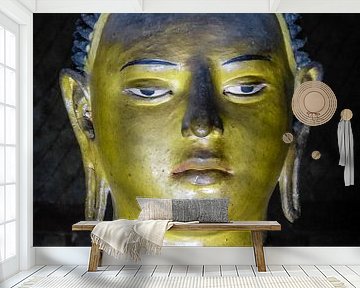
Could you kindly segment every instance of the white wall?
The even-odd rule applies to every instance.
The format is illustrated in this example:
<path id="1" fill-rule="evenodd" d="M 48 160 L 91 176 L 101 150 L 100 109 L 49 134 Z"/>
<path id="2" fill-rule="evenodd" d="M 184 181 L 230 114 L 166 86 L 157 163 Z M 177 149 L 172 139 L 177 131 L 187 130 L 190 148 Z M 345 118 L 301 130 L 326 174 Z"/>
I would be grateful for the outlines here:
<path id="1" fill-rule="evenodd" d="M 356 0 L 225 0 L 188 0 L 60 0 L 21 0 L 28 8 L 38 13 L 57 13 L 118 12 L 245 12 L 334 12 L 349 12 L 353 13 L 360 12 L 360 1 Z M 157 257 L 144 257 L 142 264 L 160 264 L 164 265 L 177 264 L 190 264 L 194 265 L 201 264 L 241 264 L 248 265 L 254 263 L 252 248 L 206 248 L 184 247 L 165 247 L 161 256 Z M 265 251 L 268 264 L 278 265 L 319 264 L 360 264 L 360 248 L 344 247 L 267 247 Z M 36 264 L 86 264 L 88 260 L 89 247 L 50 247 L 36 247 Z M 104 264 L 126 264 L 126 261 L 120 261 L 104 256 Z"/>
<path id="2" fill-rule="evenodd" d="M 22 201 L 20 218 L 21 222 L 20 269 L 26 269 L 33 265 L 35 260 L 34 255 L 36 249 L 36 264 L 83 264 L 87 263 L 89 248 L 41 248 L 31 249 L 32 245 L 32 16 L 31 12 L 44 13 L 111 12 L 252 12 L 343 12 L 360 13 L 360 1 L 356 0 L 226 0 L 226 6 L 222 0 L 94 0 L 1 0 L 0 11 L 21 25 L 21 40 L 22 44 L 21 57 L 22 96 L 21 109 L 23 117 L 21 121 L 21 155 L 22 163 L 20 185 Z M 154 258 L 144 258 L 144 263 L 191 264 L 203 263 L 210 264 L 253 264 L 252 250 L 248 248 L 191 248 L 164 248 L 163 256 Z M 360 264 L 360 248 L 334 248 L 316 248 L 312 247 L 302 248 L 287 248 L 266 248 L 267 264 Z M 105 257 L 105 263 L 115 263 L 112 258 Z"/>
<path id="3" fill-rule="evenodd" d="M 161 256 L 144 256 L 140 264 L 145 265 L 247 265 L 254 265 L 253 248 L 247 247 L 233 247 L 229 248 L 215 247 L 205 247 L 201 248 L 193 247 L 164 247 L 161 252 Z M 264 251 L 267 265 L 360 265 L 360 247 L 265 247 Z M 36 247 L 36 263 L 39 265 L 47 264 L 56 265 L 87 265 L 90 247 Z M 135 264 L 127 260 L 117 260 L 105 254 L 103 260 L 103 265 L 116 265 Z"/>
<path id="4" fill-rule="evenodd" d="M 38 13 L 67 13 L 110 12 L 204 12 L 215 12 L 219 13 L 226 12 L 230 12 L 234 13 L 241 12 L 276 12 L 319 13 L 344 13 L 348 12 L 355 13 L 360 13 L 360 1 L 356 0 L 170 0 L 85 0 L 18 0 L 31 10 Z"/>

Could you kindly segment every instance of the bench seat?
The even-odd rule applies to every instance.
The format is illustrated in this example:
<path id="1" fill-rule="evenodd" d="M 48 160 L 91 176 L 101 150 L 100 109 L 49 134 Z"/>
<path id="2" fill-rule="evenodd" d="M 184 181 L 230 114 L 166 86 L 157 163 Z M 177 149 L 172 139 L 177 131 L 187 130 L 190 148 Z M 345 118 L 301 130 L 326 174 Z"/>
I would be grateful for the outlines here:
<path id="1" fill-rule="evenodd" d="M 185 224 L 175 224 L 170 228 L 171 230 L 192 231 L 250 231 L 252 236 L 252 243 L 254 251 L 255 261 L 259 272 L 265 272 L 266 268 L 263 247 L 263 237 L 262 233 L 266 231 L 281 231 L 281 225 L 276 221 L 233 221 L 235 222 L 223 223 L 207 223 Z M 88 271 L 96 271 L 101 260 L 102 252 L 96 244 L 92 244 L 89 261 Z M 92 231 L 95 226 L 100 222 L 97 221 L 81 221 L 72 225 L 72 231 Z"/>

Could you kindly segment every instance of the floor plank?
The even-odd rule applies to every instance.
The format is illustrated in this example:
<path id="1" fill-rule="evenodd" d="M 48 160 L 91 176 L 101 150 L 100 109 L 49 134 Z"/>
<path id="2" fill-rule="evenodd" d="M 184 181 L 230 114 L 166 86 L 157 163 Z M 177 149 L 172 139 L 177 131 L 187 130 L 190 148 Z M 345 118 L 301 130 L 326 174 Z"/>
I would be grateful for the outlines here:
<path id="1" fill-rule="evenodd" d="M 203 276 L 203 274 L 204 266 L 200 265 L 189 265 L 188 268 L 187 273 L 187 277 L 199 277 Z"/>
<path id="2" fill-rule="evenodd" d="M 108 267 L 109 266 L 101 266 L 96 269 L 98 270 L 93 272 L 89 272 L 87 271 L 84 275 L 83 273 L 83 277 L 87 278 L 100 277 L 103 273 Z"/>
<path id="3" fill-rule="evenodd" d="M 238 276 L 238 273 L 235 265 L 222 265 L 221 268 L 221 276 Z"/>
<path id="4" fill-rule="evenodd" d="M 31 269 L 19 273 L 4 282 L 0 283 L 0 288 L 18 288 L 27 280 L 32 276 L 51 277 L 117 277 L 169 277 L 181 276 L 183 277 L 220 276 L 244 276 L 259 277 L 268 276 L 272 277 L 281 276 L 288 276 L 293 277 L 297 276 L 318 277 L 335 277 L 344 283 L 348 288 L 360 288 L 360 265 L 336 265 L 332 266 L 328 265 L 321 265 L 317 266 L 311 265 L 271 265 L 267 267 L 268 272 L 257 272 L 257 266 L 233 265 L 204 265 L 192 265 L 188 266 L 184 265 L 161 265 L 157 266 L 153 265 L 142 266 L 138 265 L 126 265 L 124 266 L 105 266 L 99 267 L 99 271 L 95 272 L 87 272 L 87 266 L 36 266 Z"/>
<path id="5" fill-rule="evenodd" d="M 52 266 L 48 265 L 50 266 L 45 266 L 41 269 L 37 271 L 33 274 L 30 276 L 43 277 L 47 277 L 59 268 L 60 268 L 60 264 L 59 266 Z M 19 288 L 23 286 L 23 282 L 19 283 L 14 286 L 11 287 L 13 288 Z"/>
<path id="6" fill-rule="evenodd" d="M 326 265 L 316 265 L 317 268 L 323 273 L 325 277 L 335 277 L 339 280 L 343 282 L 348 287 L 354 287 L 352 284 L 343 277 L 335 270 L 330 266 Z"/>
<path id="7" fill-rule="evenodd" d="M 360 265 L 347 265 L 347 267 L 348 267 L 358 275 L 360 276 Z"/>
<path id="8" fill-rule="evenodd" d="M 64 277 L 74 269 L 77 267 L 74 265 L 71 266 L 62 266 L 49 275 L 49 277 Z"/>
<path id="9" fill-rule="evenodd" d="M 172 267 L 171 265 L 157 265 L 155 269 L 153 274 L 152 277 L 168 277 L 170 273 L 170 271 Z"/>
<path id="10" fill-rule="evenodd" d="M 108 266 L 106 270 L 105 269 L 101 275 L 101 277 L 109 276 L 116 277 L 121 270 L 123 269 L 124 265 L 116 265 L 112 266 Z"/>
<path id="11" fill-rule="evenodd" d="M 360 276 L 360 265 L 349 265 L 346 267 L 348 267 L 353 271 Z"/>
<path id="12" fill-rule="evenodd" d="M 249 265 L 236 265 L 237 271 L 238 271 L 238 275 L 241 277 L 255 277 L 255 274 L 251 266 Z"/>
<path id="13" fill-rule="evenodd" d="M 137 273 L 141 266 L 139 265 L 125 265 L 122 270 L 121 270 L 117 276 L 132 277 L 134 277 Z"/>
<path id="14" fill-rule="evenodd" d="M 12 287 L 22 282 L 31 276 L 35 273 L 44 268 L 46 266 L 42 265 L 44 266 L 35 266 L 28 270 L 24 271 L 22 271 L 18 273 L 6 280 L 0 283 L 0 288 L 7 288 Z"/>
<path id="15" fill-rule="evenodd" d="M 301 269 L 304 271 L 307 276 L 312 277 L 326 277 L 313 265 L 300 265 Z"/>
<path id="16" fill-rule="evenodd" d="M 146 266 L 141 266 L 136 275 L 138 277 L 151 277 L 156 267 L 156 265 L 148 265 Z"/>
<path id="17" fill-rule="evenodd" d="M 57 266 L 46 266 L 42 269 L 36 272 L 34 275 L 41 277 L 47 277 L 53 273 L 62 266 L 59 265 Z"/>
<path id="18" fill-rule="evenodd" d="M 258 267 L 257 267 L 254 265 L 252 265 L 252 268 L 256 277 L 261 277 L 272 276 L 271 272 L 268 267 L 267 265 L 266 267 L 266 272 L 260 272 L 258 271 Z"/>
<path id="19" fill-rule="evenodd" d="M 331 267 L 340 274 L 341 274 L 341 276 L 347 279 L 354 287 L 359 288 L 360 288 L 360 276 L 348 267 L 347 266 L 339 265 L 335 265 Z"/>
<path id="20" fill-rule="evenodd" d="M 302 277 L 307 276 L 305 272 L 302 270 L 300 266 L 296 265 L 285 265 L 283 266 L 286 271 L 290 276 L 291 277 Z"/>
<path id="21" fill-rule="evenodd" d="M 289 277 L 289 275 L 286 271 L 283 266 L 279 265 L 269 265 L 268 268 L 272 275 L 273 276 Z"/>
<path id="22" fill-rule="evenodd" d="M 69 276 L 74 277 L 82 277 L 87 271 L 87 266 L 83 265 L 78 265 L 80 266 L 77 266 L 66 275 L 67 278 Z"/>
<path id="23" fill-rule="evenodd" d="M 205 265 L 204 268 L 204 277 L 212 277 L 217 276 L 217 277 L 221 276 L 220 267 L 220 265 Z"/>
<path id="24" fill-rule="evenodd" d="M 187 266 L 185 265 L 173 265 L 169 276 L 171 277 L 186 276 L 187 272 Z"/>

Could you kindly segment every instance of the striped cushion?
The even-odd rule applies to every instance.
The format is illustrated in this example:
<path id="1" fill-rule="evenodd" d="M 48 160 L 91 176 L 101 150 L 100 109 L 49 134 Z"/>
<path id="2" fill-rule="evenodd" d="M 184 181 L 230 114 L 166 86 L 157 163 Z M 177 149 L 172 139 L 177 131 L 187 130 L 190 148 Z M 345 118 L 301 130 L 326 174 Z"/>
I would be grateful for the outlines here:
<path id="1" fill-rule="evenodd" d="M 213 199 L 167 199 L 145 198 L 136 198 L 141 209 L 138 219 L 141 220 L 169 220 L 183 222 L 196 221 L 210 223 L 225 223 L 229 222 L 228 217 L 228 206 L 229 202 L 228 199 L 217 198 Z"/>

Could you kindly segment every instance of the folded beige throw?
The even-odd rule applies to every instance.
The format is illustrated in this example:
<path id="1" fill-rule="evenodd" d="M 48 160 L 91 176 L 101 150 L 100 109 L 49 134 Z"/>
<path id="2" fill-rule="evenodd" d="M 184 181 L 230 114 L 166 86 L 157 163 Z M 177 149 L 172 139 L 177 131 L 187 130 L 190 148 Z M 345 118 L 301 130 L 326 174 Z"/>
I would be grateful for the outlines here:
<path id="1" fill-rule="evenodd" d="M 121 220 L 109 221 L 103 221 L 96 225 L 91 234 L 92 243 L 99 245 L 100 249 L 104 251 L 108 254 L 117 258 L 123 256 L 127 256 L 136 261 L 140 261 L 140 252 L 151 255 L 155 255 L 160 253 L 165 233 L 169 229 L 174 225 L 170 220 L 148 220 L 144 221 L 119 219 Z"/>

